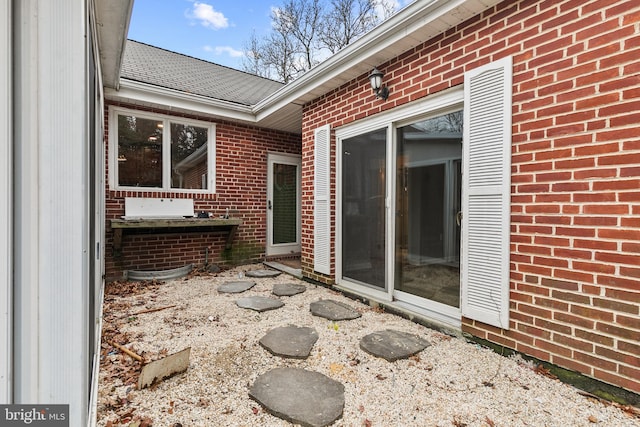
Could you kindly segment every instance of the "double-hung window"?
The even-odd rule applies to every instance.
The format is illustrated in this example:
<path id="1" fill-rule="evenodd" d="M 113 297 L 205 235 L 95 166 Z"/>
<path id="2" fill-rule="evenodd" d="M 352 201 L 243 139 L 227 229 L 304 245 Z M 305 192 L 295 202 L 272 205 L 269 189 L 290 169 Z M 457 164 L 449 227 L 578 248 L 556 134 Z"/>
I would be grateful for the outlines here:
<path id="1" fill-rule="evenodd" d="M 110 119 L 110 151 L 110 185 L 112 189 L 155 190 L 177 192 L 192 192 L 213 193 L 215 189 L 213 177 L 215 176 L 215 124 L 146 113 L 133 110 L 112 109 Z"/>

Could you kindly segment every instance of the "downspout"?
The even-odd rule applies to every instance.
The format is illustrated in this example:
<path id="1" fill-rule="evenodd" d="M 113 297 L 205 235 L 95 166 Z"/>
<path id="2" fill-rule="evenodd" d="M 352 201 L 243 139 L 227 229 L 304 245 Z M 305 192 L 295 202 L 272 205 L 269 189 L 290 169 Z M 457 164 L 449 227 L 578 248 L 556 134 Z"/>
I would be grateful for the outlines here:
<path id="1" fill-rule="evenodd" d="M 183 184 L 184 178 L 183 174 L 179 172 L 177 168 L 174 168 L 173 170 L 175 174 L 179 177 L 179 184 L 177 188 L 183 188 Z"/>

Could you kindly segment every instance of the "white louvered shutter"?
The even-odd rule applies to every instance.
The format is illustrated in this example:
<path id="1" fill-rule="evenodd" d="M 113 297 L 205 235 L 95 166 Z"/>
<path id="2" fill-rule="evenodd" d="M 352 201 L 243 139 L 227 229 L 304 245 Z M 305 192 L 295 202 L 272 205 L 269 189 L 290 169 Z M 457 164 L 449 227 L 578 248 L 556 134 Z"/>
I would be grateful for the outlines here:
<path id="1" fill-rule="evenodd" d="M 461 311 L 465 317 L 505 329 L 509 328 L 510 205 L 512 77 L 512 58 L 508 57 L 466 73 L 464 85 L 463 194 L 462 272 L 461 276 L 462 298 Z"/>
<path id="2" fill-rule="evenodd" d="M 325 125 L 315 130 L 314 137 L 314 270 L 319 273 L 330 275 L 331 234 L 330 211 L 330 125 Z"/>

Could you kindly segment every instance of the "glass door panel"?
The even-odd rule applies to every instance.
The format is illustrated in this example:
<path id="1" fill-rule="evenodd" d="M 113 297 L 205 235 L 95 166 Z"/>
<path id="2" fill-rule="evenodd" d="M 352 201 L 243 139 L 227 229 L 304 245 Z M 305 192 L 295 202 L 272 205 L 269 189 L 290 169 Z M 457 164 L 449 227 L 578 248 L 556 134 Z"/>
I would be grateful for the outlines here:
<path id="1" fill-rule="evenodd" d="M 386 128 L 343 140 L 342 153 L 342 278 L 378 288 L 385 289 L 385 264 L 386 220 L 385 215 L 386 181 Z"/>
<path id="2" fill-rule="evenodd" d="M 301 158 L 297 156 L 269 153 L 267 171 L 267 235 L 266 256 L 300 254 L 300 228 L 301 224 L 300 209 L 301 187 L 300 181 L 301 165 Z"/>
<path id="3" fill-rule="evenodd" d="M 298 234 L 297 225 L 297 185 L 298 169 L 297 165 L 275 163 L 273 166 L 273 191 L 272 202 L 273 216 L 272 239 L 273 244 L 296 243 Z"/>
<path id="4" fill-rule="evenodd" d="M 460 232 L 462 127 L 462 112 L 456 112 L 398 128 L 396 182 L 396 261 L 394 289 L 453 307 L 460 307 Z"/>

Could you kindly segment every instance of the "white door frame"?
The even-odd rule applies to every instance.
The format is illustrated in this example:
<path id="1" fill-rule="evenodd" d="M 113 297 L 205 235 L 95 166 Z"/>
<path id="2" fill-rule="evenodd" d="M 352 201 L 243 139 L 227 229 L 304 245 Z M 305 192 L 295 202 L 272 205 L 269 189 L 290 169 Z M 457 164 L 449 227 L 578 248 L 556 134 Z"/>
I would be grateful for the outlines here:
<path id="1" fill-rule="evenodd" d="M 267 221 L 266 252 L 266 256 L 273 256 L 299 254 L 301 250 L 301 156 L 297 155 L 280 153 L 267 153 L 267 209 L 266 213 Z M 296 243 L 275 244 L 272 242 L 273 228 L 273 211 L 271 208 L 273 197 L 273 166 L 275 163 L 293 165 L 297 167 L 296 215 Z"/>
<path id="2" fill-rule="evenodd" d="M 396 143 L 395 132 L 397 127 L 409 124 L 416 120 L 462 109 L 463 101 L 463 89 L 456 87 L 414 103 L 385 112 L 336 129 L 337 154 L 336 159 L 336 213 L 336 282 L 338 287 L 371 298 L 389 302 L 458 328 L 461 320 L 460 308 L 452 307 L 399 291 L 394 289 L 395 265 L 395 248 L 393 242 L 395 242 L 395 196 L 396 180 L 395 176 L 396 158 Z M 387 246 L 386 251 L 387 261 L 387 288 L 382 290 L 352 282 L 342 277 L 342 223 L 341 219 L 342 201 L 342 156 L 342 140 L 381 128 L 387 128 L 387 195 L 386 199 L 387 225 Z"/>

